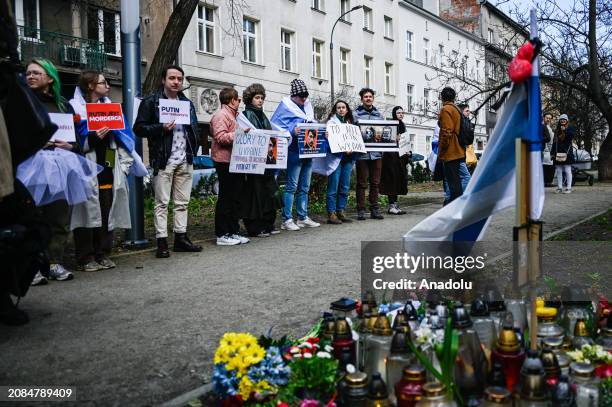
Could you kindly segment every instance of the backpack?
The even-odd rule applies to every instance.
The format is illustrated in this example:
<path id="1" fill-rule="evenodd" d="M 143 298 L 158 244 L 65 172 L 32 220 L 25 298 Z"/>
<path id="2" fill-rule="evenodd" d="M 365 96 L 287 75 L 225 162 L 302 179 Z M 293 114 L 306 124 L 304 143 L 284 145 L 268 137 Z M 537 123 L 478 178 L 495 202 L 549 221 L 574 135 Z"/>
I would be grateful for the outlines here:
<path id="1" fill-rule="evenodd" d="M 458 136 L 458 140 L 460 144 L 464 147 L 468 146 L 473 144 L 474 140 L 475 130 L 475 125 L 471 122 L 469 118 L 465 117 L 458 107 L 454 105 L 459 112 L 460 116 L 460 130 Z"/>

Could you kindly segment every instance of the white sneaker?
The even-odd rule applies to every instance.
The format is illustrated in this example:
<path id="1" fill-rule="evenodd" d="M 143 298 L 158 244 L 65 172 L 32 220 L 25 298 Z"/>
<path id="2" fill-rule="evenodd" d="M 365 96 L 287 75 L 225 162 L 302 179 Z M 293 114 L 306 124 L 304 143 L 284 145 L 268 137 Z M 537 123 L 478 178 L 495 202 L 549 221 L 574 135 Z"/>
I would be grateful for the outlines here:
<path id="1" fill-rule="evenodd" d="M 320 223 L 318 223 L 314 221 L 308 217 L 306 217 L 306 218 L 302 220 L 298 220 L 297 225 L 300 227 L 304 227 L 315 228 L 320 226 Z"/>
<path id="2" fill-rule="evenodd" d="M 560 188 L 557 188 L 555 192 L 556 193 L 558 194 L 563 192 L 564 191 Z"/>
<path id="3" fill-rule="evenodd" d="M 74 277 L 73 273 L 67 270 L 60 264 L 50 264 L 49 278 L 52 279 L 59 281 L 65 281 L 72 280 Z"/>
<path id="4" fill-rule="evenodd" d="M 570 189 L 566 189 L 562 192 L 565 194 L 569 194 L 572 193 L 572 190 Z"/>
<path id="5" fill-rule="evenodd" d="M 246 237 L 242 236 L 238 234 L 233 234 L 235 235 L 231 235 L 231 238 L 239 241 L 241 245 L 242 244 L 245 244 L 251 242 L 249 241 L 251 240 Z"/>
<path id="6" fill-rule="evenodd" d="M 217 238 L 216 243 L 218 245 L 225 246 L 232 245 L 236 245 L 240 244 L 240 240 L 235 239 L 229 235 L 225 235 Z"/>
<path id="7" fill-rule="evenodd" d="M 283 230 L 296 231 L 300 230 L 300 227 L 295 223 L 293 219 L 288 219 L 281 224 L 281 229 Z"/>
<path id="8" fill-rule="evenodd" d="M 31 283 L 32 286 L 43 285 L 48 284 L 48 282 L 47 278 L 43 276 L 40 272 L 37 272 L 33 279 Z"/>
<path id="9" fill-rule="evenodd" d="M 388 208 L 388 214 L 397 215 L 401 214 L 400 213 L 400 209 L 395 205 L 397 204 L 390 204 Z"/>

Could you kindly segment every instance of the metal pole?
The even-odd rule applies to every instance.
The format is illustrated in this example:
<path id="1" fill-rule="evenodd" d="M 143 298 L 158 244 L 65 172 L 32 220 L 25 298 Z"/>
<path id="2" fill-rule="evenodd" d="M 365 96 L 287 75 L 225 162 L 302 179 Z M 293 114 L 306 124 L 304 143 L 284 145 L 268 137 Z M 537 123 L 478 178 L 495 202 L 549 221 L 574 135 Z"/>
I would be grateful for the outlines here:
<path id="1" fill-rule="evenodd" d="M 140 29 L 139 0 L 121 0 L 121 45 L 123 59 L 122 66 L 123 90 L 123 110 L 127 124 L 131 126 L 137 113 L 134 109 L 134 98 L 141 96 L 141 79 L 140 62 L 141 58 L 140 47 Z M 144 246 L 147 242 L 144 237 L 144 203 L 142 178 L 130 175 L 128 179 L 129 191 L 129 204 L 132 228 L 126 234 L 126 246 L 136 248 Z M 135 151 L 142 156 L 142 140 L 136 137 L 135 144 Z"/>
<path id="2" fill-rule="evenodd" d="M 330 40 L 330 81 L 331 87 L 330 100 L 330 106 L 332 106 L 333 108 L 334 102 L 334 67 L 333 46 L 333 29 L 332 32 L 332 36 Z"/>

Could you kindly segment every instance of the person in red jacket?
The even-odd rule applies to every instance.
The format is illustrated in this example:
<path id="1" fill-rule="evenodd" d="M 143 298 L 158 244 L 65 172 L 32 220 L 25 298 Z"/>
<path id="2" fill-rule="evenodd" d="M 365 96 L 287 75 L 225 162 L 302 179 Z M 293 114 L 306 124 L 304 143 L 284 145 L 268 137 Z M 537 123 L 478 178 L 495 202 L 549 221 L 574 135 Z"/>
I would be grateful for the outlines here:
<path id="1" fill-rule="evenodd" d="M 240 227 L 239 222 L 239 196 L 245 186 L 246 178 L 245 174 L 239 173 L 230 173 L 229 168 L 235 133 L 238 127 L 236 119 L 241 101 L 236 90 L 232 88 L 223 88 L 218 96 L 222 107 L 211 117 L 211 129 L 213 137 L 211 152 L 219 182 L 219 192 L 215 210 L 215 233 L 217 237 L 216 245 L 233 245 L 249 243 L 249 239 L 239 234 Z"/>

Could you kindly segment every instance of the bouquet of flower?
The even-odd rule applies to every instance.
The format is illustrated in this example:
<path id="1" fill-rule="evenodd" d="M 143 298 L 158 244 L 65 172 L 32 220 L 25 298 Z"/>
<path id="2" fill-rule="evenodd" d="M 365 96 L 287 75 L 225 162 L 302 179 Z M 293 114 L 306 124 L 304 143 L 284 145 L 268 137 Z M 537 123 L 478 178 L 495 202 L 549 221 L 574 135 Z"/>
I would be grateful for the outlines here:
<path id="1" fill-rule="evenodd" d="M 289 378 L 290 370 L 283 359 L 279 347 L 271 346 L 266 350 L 258 344 L 257 340 L 254 336 L 244 333 L 225 333 L 221 339 L 214 357 L 213 382 L 215 392 L 223 399 L 236 399 L 239 403 L 251 400 L 261 400 L 278 392 L 278 387 L 287 384 Z"/>
<path id="2" fill-rule="evenodd" d="M 596 365 L 601 364 L 607 365 L 612 364 L 612 354 L 604 350 L 602 346 L 598 345 L 592 345 L 584 344 L 580 350 L 570 351 L 572 352 L 567 352 L 568 356 L 574 361 L 579 362 L 584 362 L 594 364 Z"/>

